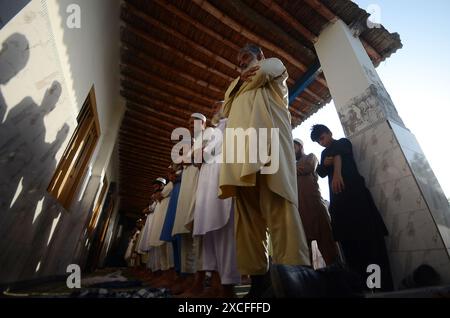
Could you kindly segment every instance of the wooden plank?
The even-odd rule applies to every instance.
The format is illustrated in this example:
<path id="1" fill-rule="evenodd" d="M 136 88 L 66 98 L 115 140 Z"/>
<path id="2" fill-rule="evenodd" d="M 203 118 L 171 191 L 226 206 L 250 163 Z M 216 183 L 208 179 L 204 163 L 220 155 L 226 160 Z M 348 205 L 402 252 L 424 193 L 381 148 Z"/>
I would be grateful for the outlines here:
<path id="1" fill-rule="evenodd" d="M 215 63 L 219 63 L 234 70 L 237 74 L 238 70 L 236 65 L 228 60 L 213 52 L 205 47 L 199 45 L 194 41 L 190 39 L 175 29 L 166 24 L 162 21 L 155 19 L 146 13 L 139 10 L 133 5 L 127 2 L 124 6 L 125 10 L 132 15 L 141 19 L 147 23 L 149 27 L 158 29 L 166 32 L 179 41 L 183 42 L 185 46 L 189 47 L 191 50 L 199 52 L 207 56 L 215 62 L 209 64 L 211 65 L 215 65 Z M 133 23 L 133 19 L 125 17 L 125 21 L 128 21 L 129 23 Z"/>
<path id="2" fill-rule="evenodd" d="M 203 105 L 196 102 L 192 99 L 188 99 L 184 97 L 173 95 L 172 93 L 168 93 L 164 92 L 154 85 L 147 83 L 143 83 L 136 79 L 130 77 L 126 77 L 125 80 L 120 81 L 123 83 L 130 83 L 137 87 L 139 87 L 143 90 L 142 94 L 156 94 L 164 97 L 169 100 L 173 100 L 174 102 L 179 103 L 183 105 L 192 112 L 198 112 L 202 111 L 207 113 L 211 113 L 211 106 Z"/>
<path id="3" fill-rule="evenodd" d="M 145 52 L 136 48 L 132 45 L 130 45 L 126 48 L 121 48 L 121 57 L 122 61 L 143 69 L 150 73 L 155 74 L 152 67 L 156 67 L 163 70 L 163 73 L 172 75 L 177 77 L 184 82 L 190 82 L 190 84 L 194 86 L 198 86 L 202 91 L 208 92 L 214 94 L 213 98 L 217 98 L 217 94 L 222 96 L 226 87 L 219 87 L 214 85 L 210 83 L 197 78 L 180 69 L 175 69 L 173 66 L 152 57 Z M 163 74 L 159 75 L 163 76 Z"/>
<path id="4" fill-rule="evenodd" d="M 188 88 L 175 83 L 167 81 L 160 76 L 156 76 L 142 70 L 141 69 L 130 64 L 124 63 L 126 64 L 121 64 L 122 70 L 122 74 L 128 75 L 132 78 L 136 80 L 141 80 L 145 84 L 158 83 L 163 86 L 167 86 L 171 89 L 180 91 L 187 97 L 195 98 L 202 101 L 205 105 L 209 105 L 217 101 L 216 100 L 208 97 L 206 95 L 197 93 L 192 90 Z"/>
<path id="5" fill-rule="evenodd" d="M 139 29 L 133 26 L 128 24 L 127 26 L 122 28 L 122 34 L 131 33 L 141 41 L 150 45 L 156 48 L 163 50 L 169 54 L 173 55 L 182 60 L 186 62 L 196 66 L 202 69 L 208 73 L 213 74 L 228 82 L 232 82 L 233 77 L 225 74 L 206 64 L 202 61 L 199 61 L 195 56 L 195 52 L 191 52 L 192 56 L 181 52 L 177 50 L 177 48 L 172 46 L 157 39 L 152 38 L 150 35 Z M 122 40 L 126 43 L 131 43 L 126 37 L 122 36 Z"/>
<path id="6" fill-rule="evenodd" d="M 236 32 L 240 34 L 249 41 L 278 54 L 285 60 L 299 69 L 303 71 L 307 71 L 307 67 L 296 58 L 278 46 L 258 35 L 239 23 L 235 20 L 208 2 L 203 0 L 191 0 L 200 8 L 228 26 Z M 240 3 L 229 1 L 227 1 L 227 5 L 235 6 L 244 15 L 254 23 L 259 24 L 270 20 L 264 19 L 258 19 L 261 21 L 253 21 L 253 17 L 250 17 L 249 11 Z M 309 58 L 313 60 L 313 57 Z M 252 11 L 253 15 L 254 11 Z"/>
<path id="7" fill-rule="evenodd" d="M 313 43 L 317 41 L 317 35 L 316 35 L 301 23 L 288 12 L 274 0 L 260 0 L 260 2 L 264 4 L 268 9 L 275 13 L 287 23 L 292 28 L 302 35 L 304 38 Z"/>
<path id="8" fill-rule="evenodd" d="M 157 96 L 151 96 L 145 95 L 131 88 L 126 90 L 122 90 L 121 94 L 127 101 L 147 107 L 169 114 L 179 114 L 180 119 L 182 115 L 186 121 L 186 126 L 188 125 L 189 119 L 193 111 L 185 109 L 182 106 L 174 104 L 173 102 L 168 102 L 162 99 Z"/>

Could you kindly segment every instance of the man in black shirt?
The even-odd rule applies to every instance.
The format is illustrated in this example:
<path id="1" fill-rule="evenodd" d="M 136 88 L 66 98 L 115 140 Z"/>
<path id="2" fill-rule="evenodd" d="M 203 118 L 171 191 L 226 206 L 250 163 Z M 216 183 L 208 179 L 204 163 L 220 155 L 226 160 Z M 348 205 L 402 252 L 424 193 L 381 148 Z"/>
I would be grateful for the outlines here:
<path id="1" fill-rule="evenodd" d="M 328 176 L 330 192 L 330 206 L 329 210 L 334 239 L 340 243 L 346 262 L 350 269 L 357 273 L 365 280 L 372 271 L 367 274 L 367 269 L 370 264 L 379 265 L 381 270 L 381 290 L 386 291 L 393 289 L 390 268 L 384 238 L 388 233 L 384 223 L 365 184 L 364 178 L 359 173 L 353 155 L 351 142 L 345 138 L 337 140 L 333 139 L 331 131 L 325 125 L 313 125 L 311 135 L 311 139 L 326 148 L 321 155 L 321 160 L 316 171 L 321 178 Z"/>

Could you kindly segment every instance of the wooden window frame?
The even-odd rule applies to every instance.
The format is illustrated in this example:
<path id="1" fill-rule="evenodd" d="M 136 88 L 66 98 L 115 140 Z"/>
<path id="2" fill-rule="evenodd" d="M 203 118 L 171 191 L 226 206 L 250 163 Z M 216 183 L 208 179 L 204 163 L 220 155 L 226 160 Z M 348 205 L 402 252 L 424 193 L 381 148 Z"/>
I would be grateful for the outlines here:
<path id="1" fill-rule="evenodd" d="M 108 177 L 104 176 L 100 191 L 98 198 L 93 209 L 93 212 L 88 225 L 88 236 L 90 237 L 95 230 L 98 221 L 102 210 L 104 201 L 107 191 L 109 187 L 109 183 L 107 178 Z"/>
<path id="2" fill-rule="evenodd" d="M 77 192 L 87 172 L 89 163 L 95 150 L 97 144 L 101 134 L 98 117 L 94 85 L 92 86 L 85 101 L 77 117 L 78 124 L 60 160 L 47 190 L 67 211 L 70 207 Z"/>

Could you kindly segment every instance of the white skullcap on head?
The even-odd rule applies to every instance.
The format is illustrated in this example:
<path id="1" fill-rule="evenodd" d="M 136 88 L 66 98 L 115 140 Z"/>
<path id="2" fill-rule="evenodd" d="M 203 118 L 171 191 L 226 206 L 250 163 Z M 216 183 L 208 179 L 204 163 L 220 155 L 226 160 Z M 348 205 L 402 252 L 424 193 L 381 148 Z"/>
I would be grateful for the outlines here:
<path id="1" fill-rule="evenodd" d="M 303 141 L 301 139 L 297 138 L 296 139 L 295 137 L 294 142 L 296 142 L 303 146 Z"/>
<path id="2" fill-rule="evenodd" d="M 158 177 L 155 181 L 155 182 L 159 182 L 165 185 L 166 183 L 166 179 L 162 178 L 163 177 Z"/>
<path id="3" fill-rule="evenodd" d="M 199 113 L 194 113 L 190 116 L 193 118 L 196 118 L 201 120 L 205 122 L 207 121 L 206 115 L 205 117 L 203 114 Z"/>

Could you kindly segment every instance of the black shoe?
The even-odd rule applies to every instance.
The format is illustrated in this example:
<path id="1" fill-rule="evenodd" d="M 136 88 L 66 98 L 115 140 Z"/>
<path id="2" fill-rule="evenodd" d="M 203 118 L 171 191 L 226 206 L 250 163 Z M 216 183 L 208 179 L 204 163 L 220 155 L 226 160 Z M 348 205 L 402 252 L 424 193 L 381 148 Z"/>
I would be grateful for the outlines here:
<path id="1" fill-rule="evenodd" d="M 271 271 L 272 285 L 276 298 L 307 298 L 330 297 L 362 297 L 360 292 L 361 284 L 360 280 L 355 277 L 354 274 L 348 271 L 339 264 L 333 264 L 332 266 L 316 271 L 311 268 L 303 266 L 279 265 L 272 265 Z"/>
<path id="2" fill-rule="evenodd" d="M 263 298 L 273 298 L 275 297 L 272 286 L 269 272 L 263 275 L 252 275 L 250 276 L 251 280 L 251 287 L 249 291 L 249 292 L 243 297 L 248 299 Z"/>

